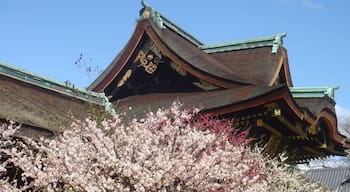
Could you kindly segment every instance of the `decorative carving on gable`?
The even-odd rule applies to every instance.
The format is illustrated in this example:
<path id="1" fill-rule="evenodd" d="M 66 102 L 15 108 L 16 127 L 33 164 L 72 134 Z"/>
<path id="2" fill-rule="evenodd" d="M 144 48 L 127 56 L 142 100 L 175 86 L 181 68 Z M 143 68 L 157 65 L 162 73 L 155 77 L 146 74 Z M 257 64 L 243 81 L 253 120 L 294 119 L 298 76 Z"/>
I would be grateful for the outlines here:
<path id="1" fill-rule="evenodd" d="M 172 64 L 170 64 L 173 69 L 179 74 L 182 76 L 186 76 L 187 74 L 187 72 L 178 65 L 176 63 L 172 62 L 170 63 Z"/>
<path id="2" fill-rule="evenodd" d="M 315 135 L 317 134 L 317 129 L 315 125 L 312 125 L 307 128 L 307 132 L 310 134 Z"/>
<path id="3" fill-rule="evenodd" d="M 150 74 L 153 74 L 156 70 L 159 63 L 162 58 L 162 55 L 160 50 L 159 49 L 152 41 L 148 40 L 146 42 L 141 48 L 138 53 L 136 58 L 134 59 L 133 64 L 135 64 L 139 67 L 144 67 L 145 71 Z"/>
<path id="4" fill-rule="evenodd" d="M 208 91 L 212 90 L 219 89 L 219 87 L 212 84 L 206 81 L 202 80 L 196 78 L 196 80 L 192 82 L 192 84 L 202 89 L 203 90 Z M 177 72 L 180 75 L 184 77 L 188 76 L 187 75 L 187 72 L 181 67 L 177 64 L 173 62 L 170 63 L 171 68 Z"/>
<path id="5" fill-rule="evenodd" d="M 119 87 L 123 86 L 128 79 L 131 75 L 132 74 L 132 70 L 131 69 L 127 70 L 127 72 L 123 75 L 122 79 L 118 82 L 117 87 Z"/>
<path id="6" fill-rule="evenodd" d="M 210 82 L 202 81 L 204 80 L 200 80 L 197 82 L 193 82 L 193 84 L 202 89 L 206 91 L 214 90 L 219 89 L 219 87 L 209 83 Z"/>

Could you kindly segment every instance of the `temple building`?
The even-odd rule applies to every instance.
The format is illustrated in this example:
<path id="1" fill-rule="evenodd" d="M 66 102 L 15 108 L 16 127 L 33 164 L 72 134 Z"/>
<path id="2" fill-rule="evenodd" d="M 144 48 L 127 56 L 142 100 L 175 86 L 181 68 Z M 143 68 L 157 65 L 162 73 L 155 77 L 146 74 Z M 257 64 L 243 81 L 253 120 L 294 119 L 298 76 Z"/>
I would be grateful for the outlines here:
<path id="1" fill-rule="evenodd" d="M 273 156 L 286 150 L 289 162 L 298 162 L 307 161 L 314 158 L 321 158 L 331 155 L 346 155 L 344 150 L 350 148 L 350 142 L 337 131 L 337 117 L 335 111 L 334 93 L 337 87 L 300 88 L 294 87 L 289 68 L 287 51 L 283 45 L 283 40 L 287 34 L 279 34 L 266 37 L 227 43 L 208 45 L 204 44 L 189 34 L 148 5 L 144 3 L 134 31 L 129 41 L 112 62 L 86 90 L 78 89 L 66 83 L 59 83 L 15 68 L 5 64 L 0 64 L 0 98 L 3 103 L 0 110 L 0 120 L 12 119 L 23 124 L 28 129 L 23 133 L 33 135 L 40 134 L 44 132 L 53 133 L 60 130 L 67 122 L 67 114 L 82 116 L 87 115 L 86 103 L 91 103 L 107 110 L 119 110 L 131 107 L 130 116 L 140 117 L 146 112 L 171 105 L 174 100 L 178 100 L 183 103 L 185 107 L 200 107 L 200 113 L 210 113 L 221 118 L 233 118 L 238 127 L 249 127 L 251 136 L 257 138 L 256 143 L 267 147 L 263 150 Z"/>

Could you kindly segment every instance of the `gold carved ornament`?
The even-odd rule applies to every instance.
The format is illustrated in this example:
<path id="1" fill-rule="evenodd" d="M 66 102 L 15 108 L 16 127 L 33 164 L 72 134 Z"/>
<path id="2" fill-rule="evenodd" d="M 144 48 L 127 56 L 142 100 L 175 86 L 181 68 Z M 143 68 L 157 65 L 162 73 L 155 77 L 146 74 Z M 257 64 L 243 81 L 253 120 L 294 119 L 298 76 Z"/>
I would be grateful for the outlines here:
<path id="1" fill-rule="evenodd" d="M 310 134 L 315 135 L 317 134 L 317 129 L 316 125 L 312 125 L 307 128 L 307 132 Z"/>
<path id="2" fill-rule="evenodd" d="M 193 84 L 202 89 L 206 91 L 215 90 L 215 89 L 219 89 L 220 88 L 208 82 L 201 80 L 197 81 L 199 82 L 193 82 Z"/>
<path id="3" fill-rule="evenodd" d="M 127 80 L 131 75 L 132 74 L 132 70 L 130 69 L 128 70 L 127 71 L 119 82 L 118 81 L 117 87 L 120 87 L 124 85 Z"/>
<path id="4" fill-rule="evenodd" d="M 198 81 L 197 82 L 193 82 L 194 85 L 206 91 L 218 89 L 220 88 L 210 83 L 203 80 L 198 79 Z M 187 72 L 177 64 L 173 62 L 170 63 L 170 64 L 173 70 L 174 69 L 179 75 L 183 76 L 186 76 L 187 74 Z"/>
<path id="5" fill-rule="evenodd" d="M 150 74 L 153 74 L 156 70 L 159 63 L 162 58 L 161 52 L 160 51 L 156 45 L 150 41 L 146 42 L 142 49 L 138 52 L 137 56 L 134 60 L 133 63 L 138 65 L 138 67 L 144 67 L 145 71 Z"/>
<path id="6" fill-rule="evenodd" d="M 160 50 L 157 48 L 155 44 L 150 41 L 147 41 L 143 47 L 138 53 L 136 58 L 135 58 L 133 62 L 134 64 L 138 64 L 138 67 L 144 67 L 146 72 L 150 74 L 152 74 L 156 71 L 158 63 L 159 63 L 162 57 Z M 130 69 L 126 71 L 121 80 L 118 82 L 117 87 L 122 87 L 131 76 L 133 71 Z"/>
<path id="7" fill-rule="evenodd" d="M 178 65 L 176 63 L 172 62 L 170 63 L 172 64 L 170 64 L 173 69 L 179 74 L 182 76 L 186 76 L 187 74 L 187 72 Z"/>

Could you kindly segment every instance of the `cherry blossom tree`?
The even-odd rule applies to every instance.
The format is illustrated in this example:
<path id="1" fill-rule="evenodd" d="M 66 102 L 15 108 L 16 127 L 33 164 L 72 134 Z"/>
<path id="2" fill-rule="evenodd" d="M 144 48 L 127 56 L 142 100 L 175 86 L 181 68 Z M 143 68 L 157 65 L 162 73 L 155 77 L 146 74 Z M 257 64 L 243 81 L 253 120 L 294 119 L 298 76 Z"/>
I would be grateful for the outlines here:
<path id="1" fill-rule="evenodd" d="M 160 109 L 156 112 L 150 112 L 142 119 L 134 119 L 130 122 L 124 122 L 123 115 L 114 115 L 113 118 L 97 122 L 89 118 L 83 121 L 76 120 L 69 129 L 53 139 L 43 138 L 39 141 L 34 141 L 29 138 L 15 138 L 15 133 L 21 127 L 12 122 L 1 126 L 0 143 L 1 150 L 0 179 L 0 191 L 104 191 L 253 191 L 324 191 L 319 185 L 307 182 L 295 171 L 291 171 L 276 160 L 264 158 L 261 154 L 259 148 L 252 148 L 248 146 L 251 139 L 247 138 L 248 131 L 234 129 L 232 120 L 218 120 L 209 115 L 198 116 L 195 109 L 183 110 L 180 103 L 176 102 L 169 108 Z"/>

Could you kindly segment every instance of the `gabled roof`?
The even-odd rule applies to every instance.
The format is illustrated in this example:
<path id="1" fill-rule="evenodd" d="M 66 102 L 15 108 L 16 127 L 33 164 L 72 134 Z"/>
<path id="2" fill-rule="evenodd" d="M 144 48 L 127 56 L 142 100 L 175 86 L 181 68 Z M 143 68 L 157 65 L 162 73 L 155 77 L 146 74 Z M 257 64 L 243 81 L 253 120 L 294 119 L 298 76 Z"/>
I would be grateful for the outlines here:
<path id="1" fill-rule="evenodd" d="M 154 42 L 163 54 L 168 57 L 186 71 L 201 79 L 220 87 L 225 88 L 231 88 L 244 85 L 255 84 L 264 86 L 269 85 L 286 83 L 288 86 L 292 86 L 286 52 L 283 48 L 282 43 L 282 39 L 287 34 L 282 34 L 261 38 L 231 43 L 212 45 L 205 45 L 167 19 L 155 10 L 144 3 L 145 7 L 141 10 L 142 14 L 138 21 L 132 37 L 124 48 L 101 75 L 87 88 L 101 93 L 121 72 L 132 58 L 143 40 L 147 38 Z"/>
<path id="2" fill-rule="evenodd" d="M 196 77 L 204 80 L 217 86 L 226 88 L 249 84 L 249 82 L 245 82 L 240 79 L 237 74 L 214 58 L 203 52 L 186 39 L 169 29 L 160 29 L 151 18 L 147 18 L 138 21 L 136 28 L 131 38 L 125 47 L 101 75 L 90 85 L 88 89 L 98 92 L 103 91 L 107 86 L 111 84 L 114 79 L 119 78 L 125 74 L 121 74 L 122 70 L 130 67 L 132 61 L 136 55 L 137 49 L 145 39 L 150 39 L 159 49 L 164 56 L 168 57 L 179 66 Z"/>
<path id="3" fill-rule="evenodd" d="M 161 15 L 143 2 L 144 7 L 141 11 L 141 16 L 137 23 L 134 33 L 125 47 L 101 75 L 89 86 L 91 90 L 108 94 L 117 107 L 131 105 L 135 114 L 143 113 L 145 109 L 162 107 L 169 104 L 177 98 L 189 105 L 195 106 L 200 101 L 204 105 L 203 112 L 211 112 L 217 115 L 233 114 L 242 110 L 251 109 L 258 106 L 262 107 L 269 102 L 282 106 L 276 109 L 276 115 L 267 121 L 277 126 L 282 124 L 287 129 L 295 135 L 289 135 L 291 140 L 298 142 L 314 142 L 314 148 L 305 148 L 314 155 L 325 154 L 343 154 L 343 148 L 350 148 L 350 144 L 337 132 L 337 122 L 332 95 L 334 90 L 328 95 L 321 89 L 307 89 L 289 88 L 293 86 L 289 68 L 287 52 L 283 45 L 285 33 L 267 37 L 214 45 L 205 45 Z M 198 82 L 202 82 L 216 89 L 198 89 L 192 85 Z M 172 69 L 159 69 L 163 66 L 173 65 L 177 66 Z M 281 109 L 290 120 L 277 113 Z M 281 135 L 277 131 L 265 126 L 274 134 Z M 310 99 L 322 103 L 318 105 L 313 105 Z M 321 143 L 313 139 L 317 137 L 324 138 Z M 162 84 L 170 79 L 176 79 L 168 84 Z M 151 67 L 151 71 L 147 71 L 147 67 Z M 174 75 L 174 69 L 178 74 Z M 189 84 L 187 79 L 191 79 Z M 186 84 L 181 87 L 182 83 Z"/>
<path id="4" fill-rule="evenodd" d="M 271 36 L 240 41 L 206 45 L 202 43 L 167 19 L 162 15 L 151 7 L 144 3 L 145 9 L 150 12 L 150 18 L 157 24 L 160 29 L 169 29 L 176 33 L 179 36 L 185 39 L 212 56 L 226 66 L 232 71 L 234 71 L 240 80 L 244 82 L 248 82 L 252 84 L 265 85 L 273 85 L 280 78 L 282 79 L 282 83 L 285 83 L 289 86 L 293 86 L 290 74 L 287 55 L 286 51 L 283 47 L 283 38 L 287 35 L 286 33 L 278 34 Z M 259 73 L 256 69 L 259 68 Z"/>

